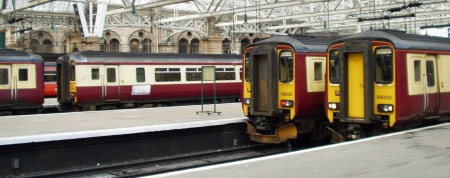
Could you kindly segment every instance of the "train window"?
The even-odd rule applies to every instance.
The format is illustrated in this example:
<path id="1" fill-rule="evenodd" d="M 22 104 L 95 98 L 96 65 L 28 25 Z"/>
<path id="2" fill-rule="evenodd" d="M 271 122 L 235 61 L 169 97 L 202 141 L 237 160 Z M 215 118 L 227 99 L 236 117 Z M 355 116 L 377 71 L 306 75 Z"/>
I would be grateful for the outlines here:
<path id="1" fill-rule="evenodd" d="M 0 69 L 0 85 L 7 85 L 9 83 L 8 78 L 9 78 L 8 73 L 8 69 L 2 68 L 4 69 Z"/>
<path id="2" fill-rule="evenodd" d="M 28 81 L 28 69 L 19 69 L 19 77 L 18 75 L 19 81 Z"/>
<path id="3" fill-rule="evenodd" d="M 44 81 L 47 82 L 55 82 L 56 80 L 56 74 L 45 74 L 44 77 Z"/>
<path id="4" fill-rule="evenodd" d="M 70 74 L 69 72 L 70 78 L 71 81 L 75 81 L 75 65 L 71 64 L 70 67 L 70 72 L 69 70 Z"/>
<path id="5" fill-rule="evenodd" d="M 421 82 L 421 61 L 419 60 L 414 60 L 414 74 L 415 82 Z"/>
<path id="6" fill-rule="evenodd" d="M 155 71 L 155 80 L 158 82 L 162 82 L 177 81 L 181 81 L 181 73 L 179 68 L 156 68 Z"/>
<path id="7" fill-rule="evenodd" d="M 375 51 L 375 57 L 374 55 L 375 61 L 375 81 L 378 83 L 385 83 L 383 84 L 391 83 L 393 80 L 393 59 L 392 52 L 391 48 L 388 48 L 385 47 L 381 48 L 377 48 Z"/>
<path id="8" fill-rule="evenodd" d="M 55 82 L 56 80 L 56 71 L 44 71 L 44 81 L 47 82 Z"/>
<path id="9" fill-rule="evenodd" d="M 331 83 L 335 84 L 339 84 L 339 80 L 341 76 L 340 71 L 339 53 L 338 49 L 333 49 L 335 50 L 330 50 L 329 55 L 329 79 Z"/>
<path id="10" fill-rule="evenodd" d="M 107 82 L 116 82 L 116 74 L 115 70 L 116 72 L 115 68 L 107 68 Z"/>
<path id="11" fill-rule="evenodd" d="M 145 82 L 145 69 L 143 68 L 136 68 L 136 78 L 137 82 Z"/>
<path id="12" fill-rule="evenodd" d="M 92 80 L 99 80 L 99 68 L 92 68 L 91 71 L 91 76 Z M 73 79 L 72 81 L 74 81 Z"/>
<path id="13" fill-rule="evenodd" d="M 216 68 L 216 80 L 234 80 L 236 79 L 235 72 L 235 68 Z"/>
<path id="14" fill-rule="evenodd" d="M 280 53 L 279 60 L 279 80 L 282 82 L 291 82 L 293 79 L 293 55 L 292 51 L 283 51 Z"/>
<path id="15" fill-rule="evenodd" d="M 200 81 L 201 79 L 201 73 L 202 69 L 200 68 L 187 68 L 186 71 L 186 81 Z"/>
<path id="16" fill-rule="evenodd" d="M 248 83 L 250 80 L 250 53 L 246 53 L 245 56 L 245 79 Z"/>
<path id="17" fill-rule="evenodd" d="M 322 70 L 323 72 L 322 68 L 323 68 L 322 64 L 324 63 L 320 62 L 314 62 L 314 80 L 317 81 L 323 81 L 323 75 Z"/>
<path id="18" fill-rule="evenodd" d="M 434 62 L 432 61 L 426 61 L 426 66 L 427 82 L 427 86 L 431 87 L 434 86 L 435 86 L 435 81 L 434 66 Z"/>

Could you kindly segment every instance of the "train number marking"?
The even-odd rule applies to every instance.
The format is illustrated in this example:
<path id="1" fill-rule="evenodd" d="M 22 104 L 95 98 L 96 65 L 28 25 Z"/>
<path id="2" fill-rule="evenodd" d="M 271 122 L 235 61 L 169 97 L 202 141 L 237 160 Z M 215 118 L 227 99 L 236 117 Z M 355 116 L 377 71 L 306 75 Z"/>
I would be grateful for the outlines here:
<path id="1" fill-rule="evenodd" d="M 392 96 L 386 95 L 377 95 L 377 99 L 387 100 L 391 100 L 392 98 Z"/>
<path id="2" fill-rule="evenodd" d="M 281 96 L 292 96 L 292 93 L 285 92 L 281 92 Z"/>

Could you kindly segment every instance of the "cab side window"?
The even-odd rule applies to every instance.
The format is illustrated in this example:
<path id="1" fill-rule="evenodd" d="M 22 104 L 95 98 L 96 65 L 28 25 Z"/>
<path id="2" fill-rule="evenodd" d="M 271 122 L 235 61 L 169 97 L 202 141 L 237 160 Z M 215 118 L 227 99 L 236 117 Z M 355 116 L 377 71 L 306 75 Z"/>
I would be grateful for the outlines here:
<path id="1" fill-rule="evenodd" d="M 382 48 L 377 48 L 375 51 L 374 57 L 375 65 L 375 81 L 376 83 L 387 84 L 392 83 L 393 79 L 393 56 L 392 49 L 388 47 L 380 47 Z"/>
<path id="2" fill-rule="evenodd" d="M 282 82 L 292 82 L 293 78 L 293 55 L 292 51 L 281 51 L 279 58 L 279 80 Z"/>

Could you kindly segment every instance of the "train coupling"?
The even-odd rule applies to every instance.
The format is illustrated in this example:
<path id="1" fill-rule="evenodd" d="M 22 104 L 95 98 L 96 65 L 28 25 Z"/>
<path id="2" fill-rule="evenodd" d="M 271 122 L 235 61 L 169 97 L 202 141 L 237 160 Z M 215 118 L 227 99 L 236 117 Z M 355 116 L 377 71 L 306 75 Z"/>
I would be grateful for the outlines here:
<path id="1" fill-rule="evenodd" d="M 289 139 L 296 139 L 298 134 L 297 128 L 294 124 L 290 124 L 279 128 L 275 130 L 275 134 L 273 135 L 264 135 L 257 132 L 256 128 L 252 125 L 250 123 L 246 122 L 247 126 L 247 132 L 250 136 L 250 139 L 257 142 L 264 143 L 280 143 L 285 142 Z"/>
<path id="2" fill-rule="evenodd" d="M 329 127 L 325 127 L 329 130 L 330 130 L 331 134 L 331 143 L 338 143 L 343 142 L 345 141 L 345 137 L 338 132 Z"/>

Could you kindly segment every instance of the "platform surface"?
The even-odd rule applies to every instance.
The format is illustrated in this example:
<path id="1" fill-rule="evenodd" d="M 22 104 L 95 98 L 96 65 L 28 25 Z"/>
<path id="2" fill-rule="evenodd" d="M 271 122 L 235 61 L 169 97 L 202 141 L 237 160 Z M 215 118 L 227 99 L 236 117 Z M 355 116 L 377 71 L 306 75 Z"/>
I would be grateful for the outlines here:
<path id="1" fill-rule="evenodd" d="M 157 175 L 152 177 L 189 178 L 199 178 L 203 177 L 214 178 L 233 178 L 240 177 L 251 178 L 272 177 L 295 178 L 354 178 L 352 177 L 370 178 L 374 177 L 379 178 L 422 178 L 426 177 L 437 178 L 450 177 L 450 123 L 445 123 L 440 125 L 375 137 L 310 149 L 254 159 L 193 169 Z"/>
<path id="2" fill-rule="evenodd" d="M 98 111 L 77 112 L 50 114 L 27 115 L 13 116 L 0 116 L 0 146 L 4 145 L 24 143 L 71 139 L 115 135 L 169 130 L 211 126 L 242 122 L 246 119 L 242 112 L 241 103 L 230 103 L 228 104 L 217 104 L 214 111 L 214 105 L 204 105 L 203 111 L 212 111 L 221 112 L 220 115 L 216 113 L 209 114 L 201 113 L 197 114 L 197 111 L 202 111 L 201 105 L 167 107 L 163 107 Z"/>

